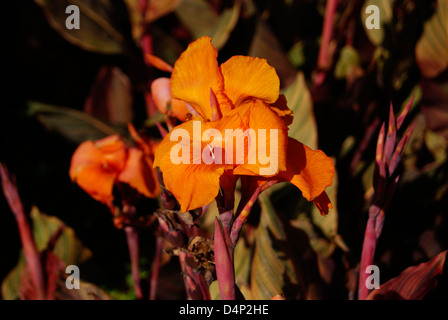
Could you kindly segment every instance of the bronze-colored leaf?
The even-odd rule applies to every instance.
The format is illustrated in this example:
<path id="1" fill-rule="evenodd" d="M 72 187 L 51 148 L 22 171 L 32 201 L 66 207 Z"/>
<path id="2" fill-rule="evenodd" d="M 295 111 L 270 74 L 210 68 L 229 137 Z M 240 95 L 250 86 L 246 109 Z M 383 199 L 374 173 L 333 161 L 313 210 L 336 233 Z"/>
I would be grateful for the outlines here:
<path id="1" fill-rule="evenodd" d="M 443 272 L 447 251 L 443 251 L 429 261 L 406 269 L 398 276 L 390 280 L 370 293 L 367 299 L 370 300 L 421 300 L 436 287 L 439 279 Z"/>
<path id="2" fill-rule="evenodd" d="M 129 77 L 117 67 L 113 66 L 105 66 L 101 68 L 93 85 L 91 91 L 84 104 L 84 111 L 89 114 L 96 117 L 113 124 L 122 125 L 133 121 L 133 111 L 132 107 L 133 103 L 132 90 L 132 86 Z"/>
<path id="3" fill-rule="evenodd" d="M 428 78 L 434 78 L 447 69 L 448 65 L 448 0 L 438 0 L 436 10 L 432 17 L 425 23 L 423 33 L 416 46 L 415 51 L 417 63 L 423 75 Z"/>

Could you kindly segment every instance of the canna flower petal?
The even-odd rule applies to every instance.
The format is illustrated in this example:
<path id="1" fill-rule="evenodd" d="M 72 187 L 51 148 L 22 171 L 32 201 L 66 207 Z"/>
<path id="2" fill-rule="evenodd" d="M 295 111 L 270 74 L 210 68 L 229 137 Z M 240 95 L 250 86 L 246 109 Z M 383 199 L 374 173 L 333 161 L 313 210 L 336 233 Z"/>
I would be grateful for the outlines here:
<path id="1" fill-rule="evenodd" d="M 259 100 L 252 100 L 247 102 L 244 106 L 235 109 L 235 112 L 239 112 L 243 120 L 254 133 L 254 142 L 256 146 L 245 159 L 244 163 L 238 166 L 234 170 L 234 174 L 241 175 L 252 173 L 252 175 L 259 175 L 268 177 L 276 175 L 280 171 L 286 170 L 286 154 L 288 143 L 288 129 L 286 124 L 270 106 Z M 250 156 L 256 160 L 251 162 Z"/>
<path id="2" fill-rule="evenodd" d="M 278 180 L 286 181 L 290 182 L 301 190 L 304 197 L 309 201 L 313 201 L 323 215 L 325 215 L 331 207 L 330 201 L 324 191 L 326 187 L 331 185 L 335 171 L 332 160 L 320 150 L 313 150 L 294 139 L 289 138 L 288 144 L 287 161 L 287 167 L 285 171 L 279 173 Z"/>
<path id="3" fill-rule="evenodd" d="M 201 207 L 210 203 L 215 199 L 219 192 L 220 186 L 219 184 L 220 178 L 224 171 L 224 167 L 222 166 L 213 164 L 209 165 L 187 165 L 182 164 L 170 167 L 170 170 L 163 171 L 163 177 L 166 188 L 175 196 L 181 207 L 181 211 L 184 212 Z"/>
<path id="4" fill-rule="evenodd" d="M 171 100 L 170 79 L 165 77 L 160 77 L 151 82 L 151 93 L 154 103 L 159 111 L 164 114 L 167 114 L 168 110 L 168 106 Z"/>
<path id="5" fill-rule="evenodd" d="M 204 119 L 211 119 L 210 96 L 210 88 L 214 91 L 220 104 L 227 108 L 231 108 L 228 99 L 223 92 L 224 88 L 224 80 L 218 65 L 217 58 L 217 50 L 212 46 L 210 37 L 201 37 L 190 44 L 175 63 L 173 72 L 171 78 L 171 93 L 172 97 L 186 102 L 192 106 Z"/>
<path id="6" fill-rule="evenodd" d="M 107 204 L 111 203 L 113 201 L 113 197 L 112 193 L 115 180 L 117 176 L 117 173 L 101 169 L 99 166 L 93 164 L 83 165 L 82 171 L 79 172 L 72 181 L 77 183 L 82 189 L 94 199 L 102 203 Z"/>
<path id="7" fill-rule="evenodd" d="M 201 207 L 210 203 L 217 195 L 219 191 L 219 180 L 224 171 L 224 166 L 215 164 L 203 165 L 194 164 L 193 146 L 196 141 L 193 139 L 184 140 L 183 138 L 179 141 L 171 138 L 175 132 L 180 132 L 175 130 L 186 130 L 183 132 L 188 133 L 189 137 L 194 137 L 193 130 L 193 121 L 189 121 L 178 126 L 164 138 L 155 153 L 154 167 L 159 167 L 162 172 L 165 187 L 172 193 L 179 203 L 181 207 L 181 211 L 184 212 Z M 173 149 L 179 147 L 184 148 L 189 151 L 188 161 L 174 164 L 171 154 Z M 183 148 L 177 154 L 183 153 Z"/>
<path id="8" fill-rule="evenodd" d="M 114 199 L 113 194 L 113 189 L 116 182 L 128 183 L 131 187 L 147 197 L 154 198 L 159 194 L 160 187 L 156 177 L 156 173 L 152 166 L 152 159 L 154 146 L 147 143 L 138 135 L 134 127 L 131 124 L 128 126 L 131 136 L 135 139 L 140 148 L 128 148 L 120 136 L 114 135 L 95 141 L 86 141 L 80 144 L 73 154 L 69 171 L 70 178 L 89 194 L 94 199 L 106 204 L 111 205 Z"/>
<path id="9" fill-rule="evenodd" d="M 280 81 L 275 69 L 269 65 L 265 59 L 243 56 L 233 56 L 220 66 L 224 80 L 224 90 L 227 96 L 232 102 L 235 107 L 242 105 L 246 100 L 251 98 L 263 100 L 268 103 L 274 103 L 277 99 L 279 95 Z"/>
<path id="10" fill-rule="evenodd" d="M 244 123 L 237 112 L 231 116 L 224 117 L 216 121 L 205 121 L 200 117 L 181 124 L 167 134 L 158 147 L 155 154 L 154 167 L 159 167 L 162 172 L 165 186 L 176 198 L 180 205 L 183 212 L 201 207 L 210 203 L 216 198 L 220 189 L 220 179 L 226 170 L 231 170 L 235 164 L 226 161 L 226 130 L 230 128 L 241 128 Z M 213 132 L 217 135 L 207 137 L 207 132 Z M 195 133 L 195 126 L 200 125 L 200 130 Z M 183 158 L 184 152 L 188 152 L 188 157 Z M 194 153 L 197 147 L 199 155 Z M 173 154 L 179 159 L 173 160 Z M 233 180 L 226 179 L 229 183 Z"/>
<path id="11" fill-rule="evenodd" d="M 94 144 L 99 151 L 101 152 L 103 160 L 103 166 L 107 169 L 114 171 L 118 171 L 122 170 L 125 165 L 126 160 L 127 156 L 127 148 L 125 144 L 121 138 L 117 135 L 112 135 L 96 141 L 95 140 Z"/>
<path id="12" fill-rule="evenodd" d="M 164 114 L 174 117 L 181 121 L 186 121 L 188 114 L 188 110 L 185 102 L 171 97 L 170 79 L 165 77 L 161 77 L 154 80 L 151 84 L 151 90 L 152 96 L 154 103 L 159 111 Z"/>
<path id="13" fill-rule="evenodd" d="M 71 180 L 75 182 L 93 198 L 103 203 L 110 203 L 113 199 L 112 193 L 114 182 L 120 170 L 124 168 L 127 156 L 127 150 L 122 140 L 116 134 L 94 142 L 90 141 L 82 142 L 72 156 L 69 172 Z"/>
<path id="14" fill-rule="evenodd" d="M 160 191 L 160 187 L 154 170 L 152 161 L 142 150 L 135 148 L 131 148 L 129 151 L 129 155 L 125 167 L 119 174 L 117 178 L 118 181 L 128 184 L 140 193 L 149 198 L 156 198 Z"/>

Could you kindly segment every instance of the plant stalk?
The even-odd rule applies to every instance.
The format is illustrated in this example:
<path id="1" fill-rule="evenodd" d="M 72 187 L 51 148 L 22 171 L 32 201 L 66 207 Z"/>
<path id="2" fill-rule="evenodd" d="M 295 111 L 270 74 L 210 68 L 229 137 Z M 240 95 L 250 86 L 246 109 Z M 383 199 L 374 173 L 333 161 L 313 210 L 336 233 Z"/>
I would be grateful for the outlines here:
<path id="1" fill-rule="evenodd" d="M 140 271 L 139 260 L 139 237 L 138 232 L 135 227 L 131 226 L 125 226 L 125 230 L 127 242 L 130 258 L 131 264 L 131 270 L 136 296 L 139 300 L 143 299 L 143 295 L 141 285 Z"/>
<path id="2" fill-rule="evenodd" d="M 43 300 L 46 298 L 45 291 L 45 284 L 43 268 L 40 254 L 36 246 L 31 229 L 30 225 L 24 212 L 23 206 L 16 185 L 11 180 L 8 171 L 4 165 L 0 164 L 0 174 L 2 178 L 2 186 L 4 194 L 17 222 L 21 241 L 27 263 L 28 269 L 31 275 L 31 280 L 35 287 L 37 294 L 37 300 Z"/>

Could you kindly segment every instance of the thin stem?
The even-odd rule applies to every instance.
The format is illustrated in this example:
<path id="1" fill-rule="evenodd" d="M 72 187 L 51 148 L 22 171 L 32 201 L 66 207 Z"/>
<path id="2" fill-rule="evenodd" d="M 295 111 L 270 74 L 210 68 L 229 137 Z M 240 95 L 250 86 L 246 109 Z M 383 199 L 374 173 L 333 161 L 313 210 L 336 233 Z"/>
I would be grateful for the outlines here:
<path id="1" fill-rule="evenodd" d="M 0 163 L 0 174 L 2 178 L 2 186 L 4 194 L 13 213 L 17 222 L 21 241 L 27 263 L 27 266 L 31 276 L 31 280 L 35 287 L 37 294 L 37 299 L 41 300 L 45 299 L 45 285 L 43 268 L 40 255 L 36 246 L 31 229 L 30 225 L 24 212 L 23 206 L 15 184 L 11 180 L 8 172 L 5 166 Z"/>
<path id="2" fill-rule="evenodd" d="M 326 4 L 325 14 L 324 19 L 322 32 L 321 39 L 321 44 L 319 53 L 318 57 L 317 66 L 318 73 L 315 82 L 316 85 L 320 85 L 323 81 L 325 74 L 323 70 L 325 70 L 329 67 L 330 63 L 329 45 L 332 37 L 334 23 L 335 13 L 338 4 L 338 0 L 328 0 Z"/>
<path id="3" fill-rule="evenodd" d="M 163 239 L 159 237 L 157 237 L 156 242 L 156 247 L 155 254 L 152 271 L 151 275 L 149 299 L 151 300 L 155 300 L 156 299 L 157 289 L 158 280 L 161 263 L 161 259 L 163 246 Z"/>
<path id="4" fill-rule="evenodd" d="M 131 267 L 132 277 L 134 284 L 136 296 L 139 300 L 143 299 L 143 295 L 141 285 L 140 273 L 139 258 L 139 237 L 138 232 L 135 227 L 131 226 L 125 226 L 125 230 L 129 253 L 131 262 Z"/>
<path id="5" fill-rule="evenodd" d="M 231 228 L 230 235 L 230 241 L 233 247 L 235 247 L 238 240 L 241 229 L 243 225 L 246 221 L 250 213 L 250 212 L 258 197 L 261 193 L 272 186 L 278 182 L 277 180 L 271 180 L 258 187 L 254 192 L 249 200 L 245 204 L 242 210 L 240 211 Z"/>

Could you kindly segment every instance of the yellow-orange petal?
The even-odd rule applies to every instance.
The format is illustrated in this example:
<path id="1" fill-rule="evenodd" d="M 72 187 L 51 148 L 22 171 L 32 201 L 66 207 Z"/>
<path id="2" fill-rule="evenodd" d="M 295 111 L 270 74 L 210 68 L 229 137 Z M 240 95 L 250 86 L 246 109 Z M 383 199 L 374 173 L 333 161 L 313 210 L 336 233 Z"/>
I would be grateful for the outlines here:
<path id="1" fill-rule="evenodd" d="M 72 181 L 75 182 L 94 199 L 103 203 L 110 203 L 113 199 L 112 191 L 114 182 L 119 172 L 112 167 L 108 167 L 104 165 L 104 160 L 102 152 L 98 149 L 92 141 L 87 141 L 80 144 L 73 154 L 69 171 L 69 175 Z"/>
<path id="2" fill-rule="evenodd" d="M 171 103 L 171 107 L 169 112 L 169 116 L 170 115 L 176 118 L 180 121 L 185 121 L 188 117 L 189 112 L 186 103 L 183 101 L 178 99 L 172 98 Z"/>
<path id="3" fill-rule="evenodd" d="M 165 161 L 170 160 L 171 149 L 180 143 L 184 144 L 190 154 L 190 159 L 192 163 L 192 153 L 190 144 L 193 142 L 188 139 L 185 142 L 181 136 L 177 137 L 170 137 L 181 130 L 184 130 L 188 136 L 188 138 L 194 139 L 193 130 L 193 120 L 191 120 L 180 124 L 177 126 L 170 132 L 165 136 L 158 146 L 155 152 L 153 167 L 162 167 L 162 160 Z M 204 123 L 199 116 L 195 121 L 200 121 L 202 125 Z M 173 141 L 170 140 L 173 139 Z"/>
<path id="4" fill-rule="evenodd" d="M 102 170 L 96 166 L 86 165 L 78 174 L 75 179 L 75 182 L 87 193 L 94 199 L 102 203 L 107 204 L 111 203 L 113 200 L 113 186 L 118 173 L 114 172 L 110 172 L 105 170 Z"/>
<path id="5" fill-rule="evenodd" d="M 127 148 L 124 142 L 119 135 L 112 135 L 102 139 L 94 141 L 94 146 L 101 152 L 102 156 L 103 165 L 106 169 L 119 171 L 123 169 L 127 159 Z"/>
<path id="6" fill-rule="evenodd" d="M 172 97 L 186 102 L 193 106 L 198 113 L 205 119 L 211 119 L 210 96 L 210 89 L 211 87 L 219 99 L 224 88 L 223 78 L 217 60 L 217 51 L 211 43 L 211 38 L 207 37 L 201 37 L 190 44 L 175 63 L 171 78 L 171 91 Z"/>
<path id="7" fill-rule="evenodd" d="M 247 123 L 247 127 L 253 132 L 256 148 L 252 149 L 253 153 L 249 151 L 245 163 L 235 168 L 234 173 L 239 175 L 248 174 L 248 170 L 254 174 L 251 175 L 258 175 L 266 177 L 271 177 L 286 169 L 287 162 L 286 158 L 288 142 L 288 129 L 285 123 L 269 105 L 259 100 L 251 100 L 241 107 L 234 110 L 239 112 L 243 121 Z"/>
<path id="8" fill-rule="evenodd" d="M 162 161 L 161 169 L 165 186 L 175 197 L 181 206 L 181 211 L 184 212 L 204 206 L 212 202 L 219 193 L 220 186 L 219 182 L 220 178 L 224 171 L 224 167 L 219 165 L 211 164 L 212 165 L 181 164 L 175 165 L 171 164 L 165 165 L 167 162 Z"/>
<path id="9" fill-rule="evenodd" d="M 156 173 L 152 166 L 153 166 L 152 160 L 141 150 L 136 148 L 130 148 L 128 159 L 124 168 L 118 175 L 117 180 L 128 184 L 140 193 L 149 198 L 153 198 L 157 197 L 160 191 L 160 187 L 157 178 Z"/>
<path id="10" fill-rule="evenodd" d="M 287 156 L 287 169 L 284 171 L 279 173 L 278 179 L 285 181 L 289 181 L 301 190 L 304 197 L 309 201 L 316 200 L 319 206 L 323 207 L 322 202 L 325 198 L 322 194 L 327 186 L 331 186 L 335 170 L 333 162 L 322 150 L 313 150 L 303 144 L 292 138 L 289 138 Z"/>
<path id="11" fill-rule="evenodd" d="M 240 106 L 246 99 L 251 98 L 260 99 L 268 103 L 274 103 L 279 96 L 280 82 L 279 78 L 274 68 L 269 65 L 265 59 L 245 56 L 233 56 L 220 66 L 224 80 L 224 90 L 227 96 L 233 103 L 235 107 Z"/>

